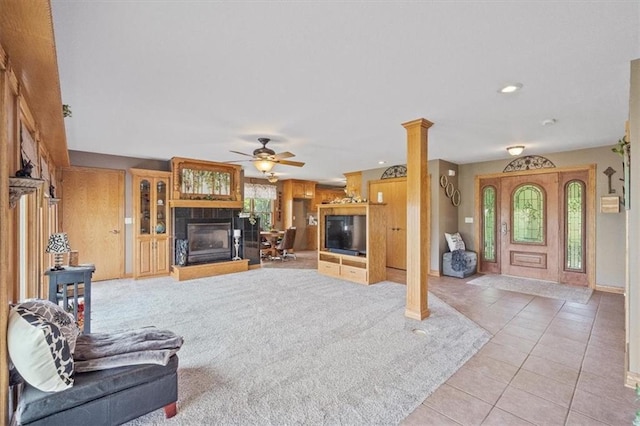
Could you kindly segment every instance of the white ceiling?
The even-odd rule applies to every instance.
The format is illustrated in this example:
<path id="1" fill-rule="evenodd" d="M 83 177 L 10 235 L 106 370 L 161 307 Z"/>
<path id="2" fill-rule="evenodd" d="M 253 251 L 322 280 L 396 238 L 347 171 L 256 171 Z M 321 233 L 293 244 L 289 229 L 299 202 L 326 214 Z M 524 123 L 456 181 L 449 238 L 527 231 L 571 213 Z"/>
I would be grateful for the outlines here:
<path id="1" fill-rule="evenodd" d="M 640 1 L 277 1 L 75 1 L 52 0 L 63 103 L 70 104 L 74 116 L 65 119 L 68 149 L 145 158 L 166 159 L 176 156 L 218 161 L 245 159 L 229 150 L 250 153 L 260 146 L 257 137 L 271 137 L 270 148 L 297 154 L 292 160 L 306 162 L 303 168 L 276 165 L 274 171 L 283 178 L 300 178 L 338 185 L 345 172 L 371 169 L 406 163 L 406 133 L 401 123 L 423 117 L 435 123 L 429 132 L 429 159 L 441 158 L 458 164 L 507 158 L 506 146 L 523 143 L 529 155 L 615 144 L 624 132 L 624 122 L 628 117 L 629 61 L 640 57 Z M 496 91 L 510 81 L 523 83 L 523 90 L 508 96 Z M 247 161 L 246 176 L 261 176 Z M 554 126 L 541 126 L 542 120 L 556 118 Z"/>

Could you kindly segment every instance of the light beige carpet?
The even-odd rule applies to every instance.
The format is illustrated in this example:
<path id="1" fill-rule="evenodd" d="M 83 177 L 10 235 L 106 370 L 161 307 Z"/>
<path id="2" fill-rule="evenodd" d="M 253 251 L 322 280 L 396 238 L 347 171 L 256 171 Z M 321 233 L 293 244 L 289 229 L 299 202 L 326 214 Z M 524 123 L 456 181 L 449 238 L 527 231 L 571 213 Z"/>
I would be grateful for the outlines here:
<path id="1" fill-rule="evenodd" d="M 132 425 L 397 425 L 488 341 L 490 334 L 433 295 L 429 296 L 430 317 L 422 322 L 404 317 L 406 290 L 404 285 L 387 282 L 366 286 L 321 275 L 313 270 L 272 268 L 179 282 L 168 277 L 140 280 L 97 281 L 93 286 L 92 329 L 97 332 L 153 325 L 172 330 L 185 338 L 180 352 L 178 415 L 165 421 L 162 409 L 133 421 Z"/>
<path id="2" fill-rule="evenodd" d="M 469 284 L 478 285 L 539 296 L 570 301 L 584 304 L 588 302 L 594 290 L 584 287 L 573 286 L 546 281 L 522 278 L 503 275 L 485 275 L 467 282 Z"/>

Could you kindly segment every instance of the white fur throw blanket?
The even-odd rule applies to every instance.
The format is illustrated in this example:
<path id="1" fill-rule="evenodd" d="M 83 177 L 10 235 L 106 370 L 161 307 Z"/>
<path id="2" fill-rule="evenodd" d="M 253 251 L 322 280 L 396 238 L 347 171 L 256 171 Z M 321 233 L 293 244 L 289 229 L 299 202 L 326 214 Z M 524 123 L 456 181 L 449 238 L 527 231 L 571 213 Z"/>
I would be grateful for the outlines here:
<path id="1" fill-rule="evenodd" d="M 160 330 L 154 327 L 110 333 L 93 333 L 86 335 L 80 335 L 77 340 L 74 355 L 75 372 L 82 372 L 94 371 L 130 365 L 147 364 L 154 364 L 167 365 L 169 358 L 179 350 L 183 342 L 183 338 L 167 330 Z"/>

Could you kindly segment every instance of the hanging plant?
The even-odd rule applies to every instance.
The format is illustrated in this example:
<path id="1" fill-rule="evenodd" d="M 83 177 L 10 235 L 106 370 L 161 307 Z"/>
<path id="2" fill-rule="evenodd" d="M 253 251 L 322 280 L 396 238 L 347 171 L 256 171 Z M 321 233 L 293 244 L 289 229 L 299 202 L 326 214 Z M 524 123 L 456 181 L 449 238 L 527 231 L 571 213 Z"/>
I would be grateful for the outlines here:
<path id="1" fill-rule="evenodd" d="M 628 148 L 629 142 L 626 138 L 626 136 L 622 138 L 618 141 L 618 142 L 612 149 L 612 151 L 620 155 L 620 156 L 624 156 L 627 148 Z"/>

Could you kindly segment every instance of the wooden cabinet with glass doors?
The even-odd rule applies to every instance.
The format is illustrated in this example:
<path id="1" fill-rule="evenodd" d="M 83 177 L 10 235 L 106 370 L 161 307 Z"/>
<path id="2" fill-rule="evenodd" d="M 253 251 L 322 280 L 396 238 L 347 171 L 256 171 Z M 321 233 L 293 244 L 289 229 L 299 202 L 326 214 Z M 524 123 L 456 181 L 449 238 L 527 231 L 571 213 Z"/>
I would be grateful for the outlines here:
<path id="1" fill-rule="evenodd" d="M 163 275 L 168 275 L 170 271 L 169 253 L 170 253 L 170 236 L 169 227 L 171 223 L 171 211 L 168 205 L 170 185 L 170 172 L 166 172 L 136 169 L 131 169 L 133 191 L 134 267 L 133 273 L 134 278 L 138 278 Z"/>

